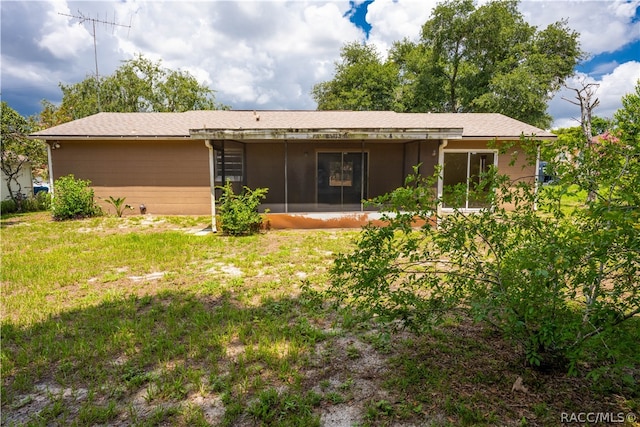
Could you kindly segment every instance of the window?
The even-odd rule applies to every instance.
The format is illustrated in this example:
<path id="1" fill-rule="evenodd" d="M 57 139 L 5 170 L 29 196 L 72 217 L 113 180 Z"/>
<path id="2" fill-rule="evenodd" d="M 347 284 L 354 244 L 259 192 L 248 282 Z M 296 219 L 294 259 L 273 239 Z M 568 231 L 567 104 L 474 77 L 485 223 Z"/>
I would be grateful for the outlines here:
<path id="1" fill-rule="evenodd" d="M 223 182 L 229 181 L 234 182 L 242 182 L 244 175 L 244 155 L 242 148 L 226 148 L 223 150 L 216 150 L 216 181 Z"/>
<path id="2" fill-rule="evenodd" d="M 489 170 L 491 166 L 497 165 L 497 154 L 492 151 L 445 151 L 442 184 L 443 208 L 477 209 L 489 206 L 489 196 L 491 189 L 479 186 L 484 176 Z"/>

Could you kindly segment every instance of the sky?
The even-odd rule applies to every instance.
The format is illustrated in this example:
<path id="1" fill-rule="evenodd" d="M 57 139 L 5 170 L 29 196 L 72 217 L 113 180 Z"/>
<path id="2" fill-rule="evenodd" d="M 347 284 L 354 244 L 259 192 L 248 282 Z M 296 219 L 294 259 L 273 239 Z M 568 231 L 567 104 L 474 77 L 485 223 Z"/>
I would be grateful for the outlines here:
<path id="1" fill-rule="evenodd" d="M 185 0 L 120 0 L 116 1 L 0 0 L 0 97 L 23 116 L 39 113 L 43 99 L 59 104 L 62 95 L 59 85 L 77 83 L 96 73 L 96 58 L 100 75 L 110 74 L 125 61 L 140 53 L 170 69 L 187 71 L 215 91 L 216 100 L 237 110 L 273 109 L 300 110 L 317 109 L 310 92 L 314 84 L 332 79 L 341 48 L 346 43 L 356 41 L 373 44 L 384 55 L 394 42 L 404 39 L 418 40 L 421 26 L 429 19 L 432 9 L 440 0 Z M 610 118 L 621 105 L 621 96 L 633 92 L 640 75 L 640 0 L 609 1 L 605 0 L 525 0 L 518 6 L 526 21 L 540 29 L 561 19 L 566 19 L 569 27 L 580 34 L 581 49 L 589 56 L 576 68 L 576 75 L 567 81 L 567 87 L 578 88 L 584 83 L 598 83 L 596 95 L 600 102 L 593 114 Z M 549 112 L 554 119 L 553 127 L 578 126 L 579 108 L 563 98 L 575 100 L 575 92 L 564 88 L 549 103 Z M 97 20 L 95 31 L 91 23 L 67 15 Z M 481 5 L 489 0 L 476 0 Z"/>

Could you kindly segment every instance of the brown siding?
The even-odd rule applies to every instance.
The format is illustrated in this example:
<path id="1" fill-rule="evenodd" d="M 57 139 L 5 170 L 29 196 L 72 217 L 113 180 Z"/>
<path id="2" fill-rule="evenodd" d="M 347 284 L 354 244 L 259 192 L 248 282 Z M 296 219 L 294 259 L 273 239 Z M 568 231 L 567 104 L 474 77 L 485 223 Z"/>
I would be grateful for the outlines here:
<path id="1" fill-rule="evenodd" d="M 54 179 L 70 174 L 91 181 L 97 197 L 105 199 L 109 196 L 126 197 L 126 203 L 136 208 L 130 213 L 138 213 L 140 204 L 146 205 L 148 214 L 192 214 L 205 215 L 210 213 L 209 164 L 209 152 L 202 140 L 158 141 L 105 141 L 62 141 L 59 148 L 52 151 Z M 325 141 L 288 141 L 287 146 L 288 168 L 286 172 L 288 179 L 288 201 L 292 211 L 309 207 L 312 211 L 316 202 L 317 171 L 316 158 L 318 152 L 358 152 L 363 149 L 368 153 L 368 197 L 374 197 L 389 192 L 402 185 L 407 174 L 411 173 L 414 165 L 422 163 L 421 174 L 431 175 L 437 161 L 438 141 L 425 141 L 382 143 L 343 142 Z M 246 144 L 245 161 L 246 183 L 250 188 L 267 187 L 269 191 L 264 206 L 275 212 L 285 212 L 285 143 L 264 141 Z M 509 174 L 515 178 L 525 177 L 534 178 L 535 165 L 526 166 L 523 152 L 514 166 L 509 165 L 516 147 L 498 158 L 499 172 Z M 447 149 L 486 149 L 486 141 L 464 141 L 449 141 Z M 240 146 L 236 143 L 226 142 L 227 146 Z"/>
<path id="2" fill-rule="evenodd" d="M 77 178 L 90 180 L 98 198 L 105 199 L 109 197 L 126 197 L 126 203 L 136 208 L 132 213 L 139 213 L 138 208 L 141 204 L 145 205 L 149 214 L 210 214 L 209 169 L 208 150 L 202 141 L 62 141 L 59 148 L 52 151 L 54 180 L 71 173 Z"/>
<path id="3" fill-rule="evenodd" d="M 370 148 L 369 173 L 369 198 L 380 196 L 393 190 L 403 185 L 404 181 L 404 152 L 402 144 L 371 144 L 367 146 Z"/>
<path id="4" fill-rule="evenodd" d="M 405 144 L 405 151 L 404 176 L 406 176 L 413 173 L 415 166 L 421 165 L 419 172 L 425 176 L 430 176 L 434 173 L 435 167 L 438 161 L 438 150 L 440 141 L 436 140 L 428 140 L 424 141 L 414 141 Z"/>

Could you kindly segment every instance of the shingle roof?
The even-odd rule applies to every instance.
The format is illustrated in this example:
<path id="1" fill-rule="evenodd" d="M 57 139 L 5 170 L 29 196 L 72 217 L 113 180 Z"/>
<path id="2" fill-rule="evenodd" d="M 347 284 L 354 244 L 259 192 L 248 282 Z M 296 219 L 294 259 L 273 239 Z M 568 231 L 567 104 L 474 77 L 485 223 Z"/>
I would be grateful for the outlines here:
<path id="1" fill-rule="evenodd" d="M 180 113 L 100 113 L 37 132 L 30 136 L 44 139 L 67 138 L 102 138 L 107 137 L 130 138 L 179 137 L 188 138 L 191 130 L 203 129 L 226 130 L 236 131 L 240 130 L 345 129 L 386 129 L 390 130 L 419 129 L 462 129 L 462 136 L 487 138 L 500 137 L 518 137 L 523 134 L 546 138 L 555 136 L 551 133 L 503 115 L 494 113 L 399 113 L 383 111 L 238 111 L 214 110 L 216 111 L 192 111 Z"/>

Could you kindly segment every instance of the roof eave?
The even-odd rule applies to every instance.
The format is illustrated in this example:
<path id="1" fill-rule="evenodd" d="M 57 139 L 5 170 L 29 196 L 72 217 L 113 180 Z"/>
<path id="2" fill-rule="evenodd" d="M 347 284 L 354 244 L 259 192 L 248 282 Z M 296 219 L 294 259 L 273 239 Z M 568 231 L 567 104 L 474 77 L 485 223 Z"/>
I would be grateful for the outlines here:
<path id="1" fill-rule="evenodd" d="M 489 136 L 481 135 L 464 135 L 461 139 L 470 140 L 506 140 L 511 141 L 515 140 L 519 140 L 523 138 L 535 140 L 542 140 L 557 139 L 557 136 L 552 134 L 547 135 L 525 134 L 521 134 L 519 135 L 493 135 Z"/>
<path id="2" fill-rule="evenodd" d="M 187 140 L 191 139 L 189 135 L 42 135 L 32 134 L 28 136 L 29 139 L 52 140 L 60 141 L 64 140 L 69 141 L 78 140 L 76 141 L 85 140 L 103 140 L 107 139 L 128 141 L 129 140 L 148 140 L 152 141 L 161 140 Z"/>
<path id="3" fill-rule="evenodd" d="M 408 129 L 388 128 L 367 129 L 361 128 L 315 129 L 282 129 L 278 128 L 268 129 L 220 129 L 204 128 L 202 129 L 193 129 L 189 132 L 192 138 L 197 139 L 227 140 L 231 139 L 240 141 L 261 140 L 329 140 L 333 139 L 340 140 L 406 140 L 429 139 L 462 139 L 463 128 L 412 128 Z"/>

